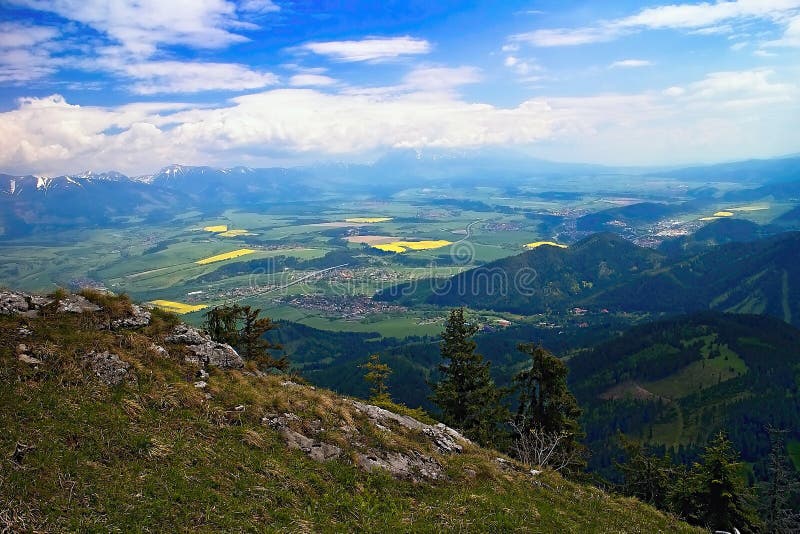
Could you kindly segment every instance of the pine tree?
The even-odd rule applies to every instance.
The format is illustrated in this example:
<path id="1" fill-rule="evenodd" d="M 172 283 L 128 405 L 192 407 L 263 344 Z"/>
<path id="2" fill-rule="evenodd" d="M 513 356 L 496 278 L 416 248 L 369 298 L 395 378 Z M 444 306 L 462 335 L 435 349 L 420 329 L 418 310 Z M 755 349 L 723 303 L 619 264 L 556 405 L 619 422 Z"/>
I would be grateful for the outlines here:
<path id="1" fill-rule="evenodd" d="M 640 443 L 620 434 L 621 445 L 627 456 L 627 461 L 623 463 L 616 463 L 616 467 L 623 475 L 622 493 L 635 497 L 656 507 L 663 510 L 667 508 L 669 492 L 677 471 L 668 454 L 662 457 L 655 454 L 648 453 Z"/>
<path id="2" fill-rule="evenodd" d="M 768 428 L 771 445 L 768 470 L 769 478 L 761 487 L 761 496 L 760 511 L 765 524 L 764 531 L 777 534 L 786 534 L 800 532 L 800 513 L 794 506 L 800 498 L 800 482 L 794 469 L 789 462 L 786 451 L 785 435 L 788 431 Z"/>
<path id="3" fill-rule="evenodd" d="M 206 313 L 205 328 L 213 340 L 222 343 L 226 343 L 234 347 L 245 359 L 254 361 L 262 369 L 277 369 L 283 371 L 288 370 L 289 362 L 285 355 L 277 359 L 273 357 L 272 351 L 281 349 L 281 345 L 271 343 L 263 337 L 265 333 L 278 327 L 268 317 L 260 318 L 261 310 L 233 304 L 213 308 Z"/>
<path id="4" fill-rule="evenodd" d="M 482 356 L 475 352 L 476 344 L 472 338 L 477 331 L 477 326 L 467 322 L 463 307 L 450 311 L 440 346 L 440 351 L 443 362 L 438 368 L 443 378 L 434 385 L 431 400 L 440 407 L 445 423 L 461 429 L 466 436 L 484 445 L 498 446 L 506 440 L 501 425 L 508 419 L 508 409 L 500 403 L 505 392 L 497 387 L 490 375 L 488 362 L 484 361 Z"/>
<path id="5" fill-rule="evenodd" d="M 381 362 L 379 354 L 374 354 L 369 357 L 369 361 L 361 366 L 367 371 L 364 378 L 370 385 L 371 400 L 382 402 L 391 400 L 386 382 L 392 371 L 388 364 Z"/>
<path id="6" fill-rule="evenodd" d="M 738 453 L 724 432 L 719 432 L 707 446 L 702 455 L 702 462 L 693 467 L 692 472 L 697 492 L 697 510 L 701 523 L 712 530 L 733 531 L 734 527 L 743 532 L 753 532 L 757 530 L 758 518 L 751 503 L 752 497 L 751 493 L 745 485 L 738 471 L 741 465 L 738 459 Z"/>
<path id="7" fill-rule="evenodd" d="M 517 411 L 514 422 L 517 441 L 524 439 L 531 433 L 535 433 L 539 442 L 552 443 L 556 436 L 560 437 L 556 448 L 550 457 L 555 464 L 574 470 L 582 469 L 585 465 L 583 455 L 584 447 L 578 442 L 583 435 L 578 419 L 582 415 L 577 401 L 568 388 L 566 380 L 568 369 L 563 361 L 538 344 L 528 343 L 518 345 L 518 350 L 530 356 L 530 367 L 518 373 L 513 380 L 520 393 Z M 542 440 L 542 436 L 550 436 L 551 439 Z"/>

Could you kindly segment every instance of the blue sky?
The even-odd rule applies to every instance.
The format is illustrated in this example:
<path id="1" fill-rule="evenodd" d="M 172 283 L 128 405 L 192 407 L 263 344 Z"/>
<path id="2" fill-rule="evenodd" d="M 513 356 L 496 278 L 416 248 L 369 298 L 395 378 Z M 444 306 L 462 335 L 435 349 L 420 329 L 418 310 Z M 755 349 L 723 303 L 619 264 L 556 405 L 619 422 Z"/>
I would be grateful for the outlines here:
<path id="1" fill-rule="evenodd" d="M 800 0 L 731 0 L 718 2 L 442 1 L 116 0 L 0 0 L 0 171 L 49 174 L 114 169 L 133 174 L 146 173 L 173 162 L 222 166 L 296 164 L 327 160 L 366 161 L 397 148 L 471 150 L 501 146 L 554 160 L 636 165 L 711 162 L 800 153 Z"/>

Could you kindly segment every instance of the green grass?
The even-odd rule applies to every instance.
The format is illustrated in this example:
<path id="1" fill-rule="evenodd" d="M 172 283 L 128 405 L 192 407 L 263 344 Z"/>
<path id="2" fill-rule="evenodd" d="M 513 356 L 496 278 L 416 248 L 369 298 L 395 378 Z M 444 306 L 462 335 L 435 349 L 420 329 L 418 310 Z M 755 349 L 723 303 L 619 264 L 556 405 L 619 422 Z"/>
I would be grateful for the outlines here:
<path id="1" fill-rule="evenodd" d="M 741 375 L 747 372 L 747 366 L 743 360 L 726 346 L 721 346 L 720 350 L 722 354 L 716 357 L 704 359 L 692 363 L 668 377 L 658 381 L 641 384 L 644 388 L 657 395 L 671 399 L 679 399 L 697 392 L 702 389 L 708 388 Z"/>
<path id="2" fill-rule="evenodd" d="M 0 456 L 0 530 L 184 532 L 248 531 L 259 532 L 467 532 L 700 532 L 639 502 L 610 495 L 596 488 L 571 482 L 550 471 L 533 478 L 523 472 L 505 471 L 493 460 L 498 453 L 468 445 L 463 454 L 440 455 L 416 433 L 400 429 L 380 434 L 348 401 L 324 390 L 280 385 L 285 377 L 212 370 L 207 390 L 212 398 L 192 386 L 196 369 L 181 361 L 180 347 L 170 346 L 171 358 L 148 353 L 147 346 L 167 333 L 172 319 L 160 313 L 152 325 L 140 332 L 95 331 L 91 317 L 67 315 L 28 320 L 0 316 L 0 450 L 9 452 Z M 351 455 L 357 444 L 337 428 L 343 421 L 356 430 L 357 441 L 392 450 L 418 450 L 435 457 L 445 469 L 447 480 L 434 483 L 394 480 L 382 471 L 366 473 L 354 466 Z M 261 423 L 262 415 L 272 412 L 297 414 L 303 421 L 322 420 L 326 437 L 343 447 L 346 453 L 338 460 L 318 464 L 299 451 L 287 449 L 278 433 Z M 137 382 L 111 388 L 98 383 L 81 365 L 81 356 L 89 350 L 112 350 L 133 366 Z M 23 341 L 44 355 L 45 363 L 36 369 L 15 359 L 16 330 L 24 321 L 36 334 Z M 10 455 L 18 442 L 31 448 L 14 463 Z"/>

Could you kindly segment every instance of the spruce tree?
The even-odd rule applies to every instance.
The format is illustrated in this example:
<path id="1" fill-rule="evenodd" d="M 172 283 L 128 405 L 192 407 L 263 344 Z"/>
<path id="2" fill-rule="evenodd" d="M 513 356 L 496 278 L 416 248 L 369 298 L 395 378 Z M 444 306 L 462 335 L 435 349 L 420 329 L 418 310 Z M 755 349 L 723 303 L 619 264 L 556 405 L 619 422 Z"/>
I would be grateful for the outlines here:
<path id="1" fill-rule="evenodd" d="M 741 464 L 738 460 L 738 453 L 724 432 L 719 432 L 707 446 L 702 455 L 702 463 L 694 465 L 692 474 L 695 481 L 698 515 L 703 525 L 713 530 L 731 531 L 735 528 L 742 532 L 756 532 L 759 520 L 752 505 L 752 497 L 739 472 Z"/>
<path id="2" fill-rule="evenodd" d="M 553 459 L 556 464 L 567 462 L 564 466 L 574 471 L 582 468 L 585 464 L 583 457 L 583 446 L 578 442 L 583 435 L 578 420 L 582 412 L 575 398 L 569 390 L 566 380 L 568 369 L 564 362 L 540 345 L 533 343 L 519 344 L 517 349 L 530 357 L 530 366 L 516 375 L 513 380 L 519 391 L 518 407 L 514 423 L 517 433 L 516 440 L 525 439 L 527 434 L 532 432 L 537 434 L 540 442 L 543 436 L 558 437 L 558 442 Z"/>
<path id="3" fill-rule="evenodd" d="M 670 489 L 677 471 L 669 455 L 661 456 L 647 452 L 639 442 L 620 434 L 621 445 L 627 456 L 627 461 L 623 463 L 616 463 L 616 467 L 623 475 L 622 493 L 635 497 L 662 510 L 666 509 Z"/>
<path id="4" fill-rule="evenodd" d="M 244 359 L 253 361 L 262 369 L 277 369 L 283 371 L 288 370 L 289 362 L 285 355 L 275 359 L 271 352 L 282 349 L 281 345 L 271 343 L 263 337 L 265 333 L 278 327 L 267 317 L 260 318 L 261 309 L 253 309 L 249 306 L 241 306 L 234 304 L 216 307 L 206 312 L 206 318 L 204 326 L 213 340 L 222 343 L 227 343 L 236 349 Z"/>
<path id="5" fill-rule="evenodd" d="M 484 361 L 482 356 L 476 352 L 476 344 L 472 338 L 477 331 L 477 326 L 466 321 L 463 307 L 450 311 L 440 346 L 441 357 L 443 361 L 439 368 L 442 378 L 433 387 L 432 401 L 440 407 L 445 423 L 460 429 L 470 438 L 484 445 L 500 446 L 505 440 L 501 426 L 508 418 L 508 409 L 500 403 L 505 392 L 496 386 L 489 372 L 489 363 Z"/>
<path id="6" fill-rule="evenodd" d="M 367 371 L 364 378 L 370 385 L 371 400 L 376 401 L 391 401 L 391 399 L 386 382 L 392 371 L 388 364 L 381 362 L 379 354 L 372 354 L 369 358 L 368 362 L 360 366 Z"/>
<path id="7" fill-rule="evenodd" d="M 800 498 L 800 484 L 796 471 L 790 463 L 786 453 L 785 435 L 788 431 L 768 428 L 771 445 L 768 470 L 769 478 L 760 488 L 761 497 L 760 510 L 764 523 L 764 531 L 779 534 L 800 533 L 800 512 L 797 508 L 797 503 Z"/>

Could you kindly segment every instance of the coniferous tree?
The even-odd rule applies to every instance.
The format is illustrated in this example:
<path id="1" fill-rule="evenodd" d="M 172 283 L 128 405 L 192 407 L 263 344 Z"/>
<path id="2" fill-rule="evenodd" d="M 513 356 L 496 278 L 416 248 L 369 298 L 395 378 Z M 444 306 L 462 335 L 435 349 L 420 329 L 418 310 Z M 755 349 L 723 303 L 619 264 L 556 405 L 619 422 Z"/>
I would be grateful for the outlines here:
<path id="1" fill-rule="evenodd" d="M 669 455 L 660 456 L 646 452 L 641 443 L 620 434 L 621 445 L 627 456 L 627 461 L 623 463 L 616 463 L 616 467 L 623 475 L 622 493 L 635 497 L 660 509 L 667 509 L 670 490 L 678 471 L 673 464 Z"/>
<path id="2" fill-rule="evenodd" d="M 558 358 L 541 346 L 532 343 L 518 345 L 519 350 L 530 357 L 530 367 L 514 376 L 514 383 L 520 392 L 518 407 L 514 422 L 517 440 L 527 439 L 528 434 L 535 433 L 539 442 L 543 436 L 561 436 L 552 457 L 557 465 L 563 464 L 565 459 L 570 470 L 578 470 L 585 466 L 583 455 L 584 447 L 579 443 L 582 433 L 578 419 L 582 413 L 577 401 L 568 388 L 566 380 L 568 369 L 562 360 Z M 553 443 L 553 439 L 543 441 Z"/>
<path id="3" fill-rule="evenodd" d="M 367 371 L 364 378 L 370 385 L 371 399 L 377 401 L 391 401 L 391 399 L 386 382 L 392 371 L 388 364 L 381 362 L 379 354 L 372 354 L 369 358 L 368 362 L 360 366 Z"/>
<path id="4" fill-rule="evenodd" d="M 701 524 L 713 530 L 731 531 L 735 528 L 742 532 L 756 532 L 759 520 L 752 504 L 752 496 L 739 473 L 740 464 L 737 452 L 724 432 L 719 432 L 706 447 L 701 458 L 701 463 L 694 465 L 692 471 L 697 508 L 697 515 Z"/>
<path id="5" fill-rule="evenodd" d="M 254 361 L 262 369 L 277 369 L 283 371 L 288 370 L 289 362 L 285 355 L 275 359 L 271 351 L 282 349 L 280 345 L 271 343 L 263 337 L 265 333 L 278 327 L 268 317 L 260 318 L 261 310 L 233 304 L 213 308 L 206 313 L 205 327 L 212 339 L 220 343 L 226 343 L 234 347 L 245 359 Z"/>
<path id="6" fill-rule="evenodd" d="M 490 375 L 488 362 L 484 361 L 482 356 L 475 352 L 476 344 L 472 338 L 477 331 L 477 326 L 467 322 L 462 307 L 450 311 L 440 346 L 440 351 L 443 362 L 438 368 L 443 378 L 434 385 L 431 400 L 440 407 L 445 423 L 461 429 L 466 436 L 484 445 L 499 446 L 505 441 L 502 425 L 508 418 L 508 409 L 500 403 L 505 392 L 497 387 Z"/>
<path id="7" fill-rule="evenodd" d="M 800 482 L 797 475 L 786 454 L 785 431 L 772 428 L 768 428 L 771 446 L 768 471 L 769 479 L 761 485 L 761 495 L 760 510 L 764 523 L 764 531 L 779 534 L 800 533 L 800 511 L 795 507 L 800 496 Z"/>

